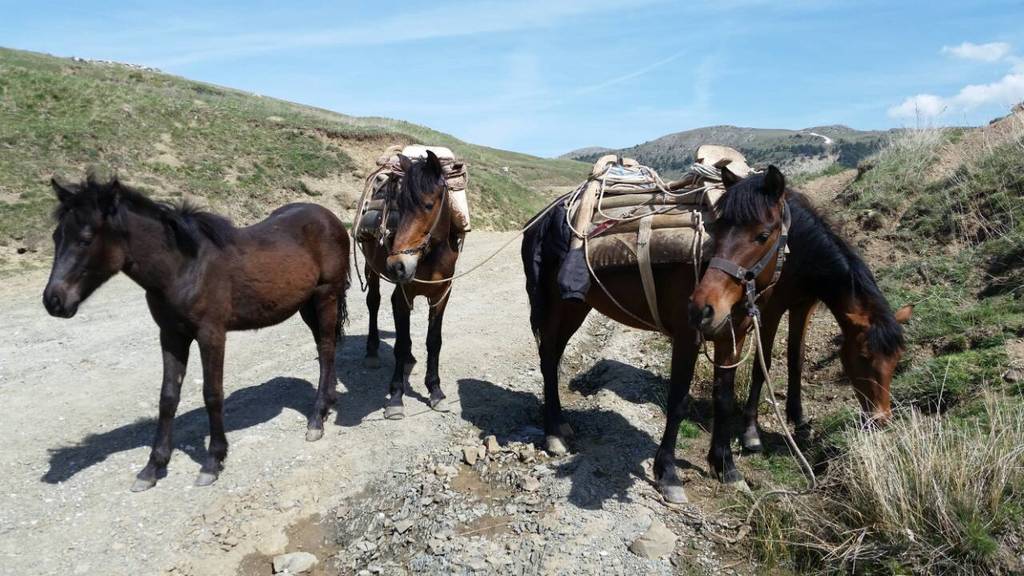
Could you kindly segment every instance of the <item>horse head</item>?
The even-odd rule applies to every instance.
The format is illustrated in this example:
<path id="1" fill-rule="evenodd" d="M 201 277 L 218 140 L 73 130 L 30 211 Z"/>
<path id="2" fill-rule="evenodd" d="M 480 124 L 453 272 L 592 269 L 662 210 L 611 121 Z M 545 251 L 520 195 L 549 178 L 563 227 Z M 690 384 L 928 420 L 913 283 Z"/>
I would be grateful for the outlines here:
<path id="1" fill-rule="evenodd" d="M 400 217 L 390 252 L 386 261 L 386 270 L 390 277 L 401 283 L 409 282 L 415 277 L 417 266 L 421 258 L 426 257 L 434 245 L 447 238 L 449 222 L 447 188 L 441 161 L 433 152 L 428 150 L 426 158 L 413 160 L 403 155 L 400 159 L 403 174 L 397 196 Z"/>
<path id="2" fill-rule="evenodd" d="M 59 203 L 54 213 L 56 226 L 52 234 L 55 250 L 51 273 L 43 295 L 44 307 L 53 316 L 68 318 L 74 316 L 80 304 L 105 282 L 123 268 L 126 258 L 126 236 L 116 223 L 123 189 L 116 177 L 104 181 L 91 172 L 84 183 L 70 184 L 53 177 L 51 183 Z"/>
<path id="3" fill-rule="evenodd" d="M 776 167 L 770 165 L 767 171 L 741 179 L 725 168 L 721 169 L 726 191 L 720 202 L 719 212 L 712 229 L 715 239 L 715 248 L 709 266 L 693 294 L 690 303 L 690 324 L 711 340 L 725 332 L 735 311 L 744 311 L 758 291 L 770 285 L 776 271 L 779 251 L 784 249 L 785 238 L 788 219 L 785 178 Z"/>

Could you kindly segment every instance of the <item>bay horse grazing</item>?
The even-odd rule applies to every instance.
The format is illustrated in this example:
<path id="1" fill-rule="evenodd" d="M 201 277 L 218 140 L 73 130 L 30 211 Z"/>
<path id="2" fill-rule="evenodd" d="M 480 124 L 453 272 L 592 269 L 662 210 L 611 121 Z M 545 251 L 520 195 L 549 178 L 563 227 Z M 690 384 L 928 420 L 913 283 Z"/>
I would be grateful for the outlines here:
<path id="1" fill-rule="evenodd" d="M 51 316 L 73 318 L 80 304 L 108 279 L 122 271 L 145 290 L 150 313 L 159 327 L 163 361 L 163 376 L 157 433 L 147 465 L 139 473 L 131 490 L 140 491 L 153 487 L 166 468 L 172 449 L 172 428 L 192 341 L 199 342 L 204 380 L 203 393 L 210 424 L 209 452 L 195 483 L 200 487 L 216 481 L 228 449 L 223 420 L 223 367 L 226 331 L 256 329 L 280 323 L 298 311 L 312 332 L 319 353 L 320 377 L 314 408 L 308 419 L 307 440 L 318 440 L 323 434 L 323 420 L 335 399 L 335 346 L 346 316 L 345 296 L 349 271 L 349 239 L 343 224 L 329 211 L 314 204 L 289 204 L 274 211 L 266 220 L 245 228 L 235 228 L 227 219 L 184 205 L 178 207 L 157 203 L 115 179 L 103 182 L 92 175 L 81 185 L 52 182 L 59 202 L 54 214 L 57 223 L 53 235 L 55 254 L 52 270 L 42 300 Z"/>
<path id="2" fill-rule="evenodd" d="M 566 214 L 556 208 L 547 220 L 531 226 L 524 237 L 522 254 L 531 306 L 531 324 L 538 344 L 544 387 L 544 423 L 547 451 L 556 454 L 566 453 L 565 437 L 573 432 L 562 414 L 558 386 L 558 367 L 566 345 L 593 308 L 614 320 L 637 329 L 651 330 L 656 323 L 648 307 L 641 277 L 637 268 L 627 266 L 598 270 L 596 279 L 582 299 L 562 299 L 557 279 L 561 264 L 560 252 L 569 242 L 558 220 Z M 675 458 L 677 434 L 682 420 L 698 354 L 696 326 L 691 323 L 689 299 L 697 284 L 693 266 L 688 263 L 653 265 L 655 293 L 676 295 L 657 299 L 657 308 L 661 324 L 672 339 L 671 370 L 665 430 L 655 457 L 653 470 L 659 491 L 667 501 L 677 503 L 688 501 Z M 725 483 L 738 483 L 743 479 L 733 463 L 728 422 L 735 405 L 731 380 L 722 377 L 721 370 L 716 367 L 713 396 L 713 429 L 708 461 L 716 476 Z M 784 177 L 774 166 L 765 173 L 751 176 L 750 181 L 766 194 L 780 197 L 785 188 Z M 734 362 L 729 336 L 718 334 L 714 354 L 717 366 Z M 757 285 L 763 287 L 769 285 L 777 264 L 773 257 L 755 277 Z M 776 230 L 765 239 L 773 246 L 779 246 L 780 231 Z M 542 247 L 539 265 L 532 247 L 539 243 Z"/>
<path id="3" fill-rule="evenodd" d="M 749 179 L 741 180 L 726 170 L 722 171 L 727 190 L 721 205 L 722 214 L 714 226 L 716 244 L 713 257 L 749 268 L 772 249 L 766 239 L 782 225 L 784 206 L 790 214 L 789 241 L 790 251 L 780 276 L 766 300 L 760 303 L 761 333 L 766 365 L 770 368 L 775 335 L 783 315 L 789 311 L 788 366 L 787 417 L 798 429 L 806 426 L 801 401 L 801 379 L 805 333 L 817 304 L 824 303 L 838 322 L 843 336 L 840 354 L 844 372 L 852 384 L 865 417 L 883 424 L 891 416 L 890 383 L 905 346 L 901 324 L 910 320 L 913 306 L 905 306 L 893 312 L 865 262 L 814 208 L 803 194 L 788 190 L 777 196 Z M 722 269 L 711 266 L 692 296 L 694 321 L 709 339 L 720 335 L 745 299 L 742 283 Z M 760 451 L 761 445 L 757 424 L 758 408 L 764 376 L 755 361 L 749 396 L 744 410 L 745 428 L 741 438 L 745 450 Z M 732 380 L 735 370 L 723 370 L 722 377 Z"/>
<path id="4" fill-rule="evenodd" d="M 385 187 L 386 202 L 393 202 L 397 208 L 398 220 L 393 236 L 383 244 L 374 239 L 360 240 L 360 245 L 367 260 L 365 269 L 368 284 L 367 303 L 370 321 L 365 360 L 366 367 L 376 368 L 380 366 L 378 352 L 380 340 L 377 319 L 381 301 L 380 290 L 381 274 L 396 285 L 391 298 L 396 334 L 394 349 L 395 362 L 384 418 L 395 420 L 404 418 L 405 377 L 411 372 L 416 360 L 411 352 L 410 315 L 414 298 L 421 295 L 427 298 L 429 311 L 425 384 L 429 393 L 429 406 L 436 411 L 447 411 L 446 397 L 441 388 L 438 371 L 444 313 L 451 293 L 451 279 L 460 253 L 463 234 L 452 224 L 447 186 L 441 161 L 433 152 L 428 150 L 425 158 L 415 160 L 402 155 L 400 159 L 403 177 L 393 175 Z"/>

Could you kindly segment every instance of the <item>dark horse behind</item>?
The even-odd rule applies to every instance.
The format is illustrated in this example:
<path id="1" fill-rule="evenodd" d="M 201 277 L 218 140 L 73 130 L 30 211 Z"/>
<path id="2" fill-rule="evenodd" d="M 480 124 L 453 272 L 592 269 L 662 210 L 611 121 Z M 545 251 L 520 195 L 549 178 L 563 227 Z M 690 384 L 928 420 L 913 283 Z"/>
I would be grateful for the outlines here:
<path id="1" fill-rule="evenodd" d="M 710 231 L 716 236 L 715 256 L 752 268 L 764 258 L 767 264 L 749 279 L 765 299 L 774 316 L 799 306 L 802 320 L 808 300 L 824 299 L 837 315 L 844 310 L 861 313 L 840 325 L 857 324 L 849 330 L 855 344 L 858 355 L 844 354 L 844 369 L 855 383 L 874 378 L 874 409 L 888 405 L 888 383 L 902 350 L 902 335 L 899 325 L 878 291 L 864 265 L 815 212 L 796 207 L 789 235 L 790 255 L 773 290 L 769 290 L 778 260 L 772 256 L 778 251 L 783 230 L 782 204 L 788 196 L 784 176 L 773 166 L 741 181 L 728 174 L 722 175 L 727 188 Z M 738 362 L 749 321 L 743 291 L 730 275 L 704 274 L 706 285 L 716 282 L 726 296 L 708 312 L 704 301 L 689 302 L 698 284 L 691 264 L 654 266 L 656 293 L 676 295 L 658 300 L 659 317 L 673 341 L 666 425 L 654 462 L 655 480 L 664 498 L 671 502 L 685 502 L 686 496 L 675 458 L 676 441 L 698 354 L 698 331 L 714 342 L 713 426 L 708 461 L 717 478 L 728 483 L 743 482 L 733 460 L 729 421 L 736 409 L 733 386 L 735 368 L 726 367 Z M 572 430 L 562 416 L 558 385 L 558 367 L 565 348 L 592 308 L 623 324 L 648 331 L 654 323 L 646 304 L 640 274 L 634 266 L 597 271 L 598 277 L 615 301 L 593 283 L 583 300 L 562 299 L 557 277 L 570 237 L 559 221 L 566 213 L 557 207 L 525 233 L 523 255 L 531 306 L 531 323 L 537 340 L 544 383 L 544 425 L 548 450 L 560 454 L 566 450 L 564 439 Z M 750 227 L 749 204 L 769 210 L 758 220 L 766 225 Z M 756 440 L 756 409 L 759 389 L 750 396 L 754 411 L 750 421 Z M 826 257 L 836 265 L 826 270 L 818 268 Z M 730 230 L 737 231 L 737 237 L 719 237 Z M 850 303 L 848 307 L 833 304 L 840 300 Z M 854 276 L 862 285 L 854 289 Z M 768 336 L 774 336 L 775 322 Z M 734 330 L 722 329 L 732 323 Z M 910 316 L 906 309 L 899 316 Z"/>
<path id="2" fill-rule="evenodd" d="M 438 369 L 444 313 L 451 293 L 451 281 L 460 252 L 463 233 L 453 225 L 449 205 L 450 201 L 441 160 L 431 151 L 427 151 L 426 158 L 414 160 L 401 155 L 402 176 L 393 175 L 382 190 L 384 201 L 392 204 L 398 213 L 397 225 L 389 231 L 383 243 L 374 238 L 360 240 L 360 246 L 367 260 L 365 269 L 368 284 L 367 305 L 369 312 L 369 329 L 365 362 L 368 368 L 380 367 L 378 352 L 380 340 L 377 319 L 381 300 L 380 289 L 381 275 L 396 284 L 391 296 L 396 336 L 394 348 L 395 360 L 385 412 L 386 419 L 400 419 L 404 417 L 405 377 L 411 372 L 416 361 L 411 352 L 410 316 L 414 299 L 423 295 L 428 301 L 427 368 L 424 381 L 429 393 L 428 406 L 439 411 L 447 410 L 446 397 L 442 390 Z"/>
<path id="3" fill-rule="evenodd" d="M 902 325 L 910 320 L 913 307 L 908 305 L 893 312 L 866 263 L 801 193 L 789 190 L 778 196 L 763 193 L 750 178 L 742 181 L 726 169 L 722 172 L 729 191 L 724 198 L 723 215 L 715 224 L 716 247 L 713 256 L 748 268 L 771 249 L 763 239 L 783 224 L 783 207 L 790 213 L 790 253 L 777 283 L 770 289 L 770 295 L 759 303 L 766 366 L 770 369 L 774 340 L 783 315 L 789 313 L 787 349 L 788 381 L 786 408 L 787 418 L 800 430 L 807 427 L 801 400 L 801 378 L 805 337 L 812 315 L 820 302 L 833 314 L 843 336 L 839 357 L 867 421 L 883 424 L 891 417 L 890 383 L 905 348 Z M 714 266 L 705 273 L 693 296 L 694 321 L 708 338 L 715 338 L 745 303 L 740 281 Z M 744 450 L 761 451 L 757 417 L 764 376 L 755 360 L 748 400 L 744 409 L 745 428 L 741 438 Z M 721 376 L 731 382 L 735 370 L 723 370 Z"/>
<path id="4" fill-rule="evenodd" d="M 204 486 L 214 482 L 222 469 L 228 446 L 223 421 L 223 368 L 226 332 L 260 328 L 280 323 L 298 311 L 314 336 L 319 355 L 320 377 L 314 408 L 308 420 L 307 440 L 316 440 L 323 436 L 323 420 L 335 399 L 335 346 L 346 316 L 345 297 L 349 273 L 349 239 L 343 224 L 329 211 L 314 204 L 290 204 L 277 209 L 264 221 L 245 228 L 236 228 L 225 218 L 184 205 L 177 207 L 153 201 L 115 179 L 100 179 L 91 174 L 83 185 L 52 181 L 59 203 L 54 213 L 56 225 L 53 235 L 55 254 L 51 275 L 43 294 L 44 306 L 53 317 L 72 318 L 83 301 L 112 276 L 122 271 L 145 290 L 150 313 L 159 327 L 163 361 L 158 430 L 148 462 L 138 475 L 131 490 L 140 491 L 153 487 L 165 470 L 172 451 L 172 428 L 192 341 L 199 343 L 204 381 L 203 394 L 210 424 L 209 451 L 195 484 Z"/>

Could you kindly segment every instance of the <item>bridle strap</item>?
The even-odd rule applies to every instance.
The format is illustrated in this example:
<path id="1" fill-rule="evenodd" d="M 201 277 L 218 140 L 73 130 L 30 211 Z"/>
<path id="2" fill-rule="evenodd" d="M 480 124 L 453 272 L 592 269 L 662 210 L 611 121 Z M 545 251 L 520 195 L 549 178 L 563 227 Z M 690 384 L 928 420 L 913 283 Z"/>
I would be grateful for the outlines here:
<path id="1" fill-rule="evenodd" d="M 746 268 L 729 260 L 717 257 L 712 258 L 707 267 L 720 270 L 739 282 L 743 286 L 747 302 L 748 315 L 753 316 L 758 314 L 756 303 L 757 296 L 756 285 L 756 279 L 772 260 L 776 259 L 776 267 L 773 275 L 772 284 L 778 281 L 785 258 L 785 253 L 788 240 L 788 232 L 791 221 L 788 205 L 784 200 L 783 205 L 783 220 L 779 236 L 773 244 L 751 268 Z"/>

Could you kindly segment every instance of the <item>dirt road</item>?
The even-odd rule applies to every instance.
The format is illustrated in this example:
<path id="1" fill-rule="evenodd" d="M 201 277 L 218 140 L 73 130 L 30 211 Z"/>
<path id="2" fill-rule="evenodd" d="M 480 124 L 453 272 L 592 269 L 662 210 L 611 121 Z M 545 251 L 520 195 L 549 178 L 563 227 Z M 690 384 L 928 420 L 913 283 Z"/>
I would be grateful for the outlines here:
<path id="1" fill-rule="evenodd" d="M 99 290 L 72 321 L 49 318 L 39 303 L 46 270 L 6 279 L 0 289 L 0 464 L 0 574 L 232 574 L 247 555 L 280 553 L 288 548 L 287 526 L 313 514 L 325 514 L 396 470 L 403 471 L 425 454 L 443 452 L 464 441 L 495 433 L 501 441 L 538 434 L 540 383 L 517 250 L 513 247 L 456 286 L 447 314 L 441 364 L 442 386 L 452 400 L 452 413 L 435 413 L 413 398 L 407 398 L 407 419 L 396 423 L 382 420 L 382 407 L 391 365 L 392 319 L 382 308 L 384 368 L 372 371 L 361 368 L 367 317 L 363 296 L 355 285 L 349 292 L 350 321 L 347 338 L 339 351 L 339 411 L 319 443 L 304 442 L 306 413 L 312 405 L 317 367 L 314 344 L 298 317 L 273 328 L 229 335 L 225 375 L 229 457 L 219 481 L 209 489 L 191 486 L 206 446 L 207 421 L 203 407 L 197 349 L 193 351 L 175 427 L 176 448 L 166 475 L 153 490 L 136 495 L 128 491 L 135 473 L 146 462 L 156 414 L 161 370 L 156 328 L 147 314 L 142 291 L 121 275 Z M 631 555 L 625 548 L 663 508 L 644 474 L 664 422 L 657 404 L 662 384 L 652 373 L 627 366 L 635 360 L 625 357 L 599 365 L 564 401 L 579 434 L 579 455 L 552 464 L 558 473 L 543 479 L 552 503 L 542 514 L 553 527 L 545 572 L 634 571 L 669 573 L 673 567 L 665 560 L 647 560 Z M 598 359 L 616 356 L 606 325 L 593 319 L 567 356 L 589 369 L 595 356 L 573 351 L 593 346 L 592 337 L 604 338 Z M 510 237 L 506 234 L 475 232 L 467 243 L 464 266 L 478 261 Z M 415 355 L 425 359 L 426 308 L 418 302 L 412 325 Z M 414 390 L 424 393 L 422 362 L 412 376 Z M 628 341 L 618 348 L 639 357 Z M 579 554 L 589 555 L 594 564 L 580 563 Z M 460 566 L 454 556 L 444 566 Z"/>

